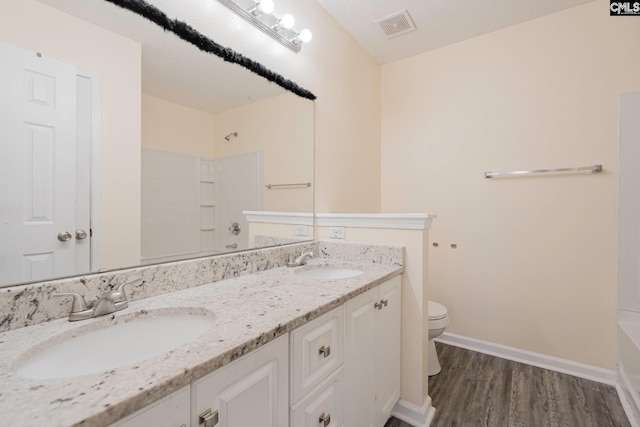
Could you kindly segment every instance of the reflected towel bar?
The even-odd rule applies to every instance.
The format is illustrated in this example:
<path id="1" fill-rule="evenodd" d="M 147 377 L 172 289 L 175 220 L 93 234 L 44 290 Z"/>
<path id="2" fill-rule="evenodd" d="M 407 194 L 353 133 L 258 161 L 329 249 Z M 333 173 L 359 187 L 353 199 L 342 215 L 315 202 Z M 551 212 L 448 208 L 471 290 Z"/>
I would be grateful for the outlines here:
<path id="1" fill-rule="evenodd" d="M 267 184 L 264 186 L 268 189 L 276 188 L 289 187 L 311 187 L 311 182 L 307 182 L 305 183 L 301 183 L 281 184 Z"/>
<path id="2" fill-rule="evenodd" d="M 592 165 L 592 166 L 569 168 L 546 169 L 530 170 L 516 171 L 494 172 L 485 172 L 484 174 L 485 178 L 490 178 L 499 176 L 522 175 L 533 174 L 548 173 L 571 172 L 575 172 L 588 171 L 592 173 L 600 173 L 604 171 L 602 165 Z"/>

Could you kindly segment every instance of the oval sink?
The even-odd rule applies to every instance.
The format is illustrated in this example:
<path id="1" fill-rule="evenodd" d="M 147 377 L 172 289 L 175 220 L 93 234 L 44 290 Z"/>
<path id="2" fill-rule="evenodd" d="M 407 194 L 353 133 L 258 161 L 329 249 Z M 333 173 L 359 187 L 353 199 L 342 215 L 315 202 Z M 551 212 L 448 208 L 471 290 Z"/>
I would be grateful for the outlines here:
<path id="1" fill-rule="evenodd" d="M 42 343 L 28 351 L 14 364 L 14 371 L 17 375 L 28 378 L 63 378 L 101 372 L 137 362 L 168 352 L 198 337 L 214 325 L 215 316 L 207 310 L 195 310 L 186 314 L 182 311 L 172 310 L 142 311 L 119 317 L 112 321 L 108 318 L 101 322 L 96 319 L 96 326 L 71 330 Z"/>
<path id="2" fill-rule="evenodd" d="M 294 273 L 303 279 L 320 280 L 333 280 L 350 278 L 359 276 L 364 273 L 362 270 L 347 268 L 325 267 L 317 267 L 315 268 L 298 270 Z"/>

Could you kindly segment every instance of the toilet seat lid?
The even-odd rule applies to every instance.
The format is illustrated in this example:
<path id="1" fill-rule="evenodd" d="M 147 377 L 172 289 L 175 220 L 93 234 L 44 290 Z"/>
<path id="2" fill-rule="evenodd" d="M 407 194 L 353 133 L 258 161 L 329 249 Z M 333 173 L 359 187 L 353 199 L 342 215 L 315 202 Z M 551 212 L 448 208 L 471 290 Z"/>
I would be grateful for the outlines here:
<path id="1" fill-rule="evenodd" d="M 428 306 L 429 320 L 434 320 L 441 319 L 447 316 L 447 309 L 442 305 L 436 302 L 432 301 L 428 301 Z"/>

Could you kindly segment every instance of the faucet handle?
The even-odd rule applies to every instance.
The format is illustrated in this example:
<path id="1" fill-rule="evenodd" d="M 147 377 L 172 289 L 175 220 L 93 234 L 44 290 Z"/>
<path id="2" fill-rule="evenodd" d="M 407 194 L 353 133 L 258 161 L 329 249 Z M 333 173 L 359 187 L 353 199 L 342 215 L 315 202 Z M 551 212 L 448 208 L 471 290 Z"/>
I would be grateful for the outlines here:
<path id="1" fill-rule="evenodd" d="M 80 294 L 74 293 L 56 293 L 51 295 L 54 297 L 61 297 L 72 296 L 73 298 L 71 313 L 79 312 L 82 311 L 87 310 L 87 305 L 84 299 Z"/>
<path id="2" fill-rule="evenodd" d="M 123 301 L 127 301 L 127 297 L 125 291 L 125 285 L 137 285 L 143 283 L 142 279 L 138 278 L 115 286 L 112 292 L 113 297 L 115 302 Z"/>

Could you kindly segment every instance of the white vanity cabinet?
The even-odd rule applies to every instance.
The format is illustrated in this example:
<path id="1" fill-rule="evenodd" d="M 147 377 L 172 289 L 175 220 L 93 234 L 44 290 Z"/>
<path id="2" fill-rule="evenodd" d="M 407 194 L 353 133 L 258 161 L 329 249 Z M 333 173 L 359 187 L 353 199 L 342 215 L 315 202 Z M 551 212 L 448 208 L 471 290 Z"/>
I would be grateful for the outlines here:
<path id="1" fill-rule="evenodd" d="M 186 427 L 190 425 L 190 387 L 187 386 L 153 403 L 123 419 L 111 425 L 111 427 L 145 427 L 149 426 L 160 427 Z"/>
<path id="2" fill-rule="evenodd" d="M 197 380 L 176 392 L 115 423 L 112 427 L 383 427 L 400 395 L 400 275 L 319 317 Z"/>
<path id="3" fill-rule="evenodd" d="M 246 357 L 241 358 L 203 377 L 192 383 L 192 410 L 191 427 L 245 427 L 249 426 L 270 427 L 288 427 L 288 410 L 289 350 L 288 335 L 284 335 L 252 352 Z"/>
<path id="4" fill-rule="evenodd" d="M 344 384 L 342 367 L 344 358 L 344 306 L 341 306 L 294 330 L 290 335 L 291 385 L 290 397 L 291 409 L 290 418 L 292 427 L 343 427 L 343 408 L 344 404 L 343 393 Z"/>
<path id="5" fill-rule="evenodd" d="M 344 368 L 345 376 L 345 395 L 349 402 L 345 406 L 345 426 L 354 427 L 383 427 L 400 395 L 400 364 L 401 280 L 399 275 L 377 287 L 345 303 L 345 340 L 346 344 Z"/>

